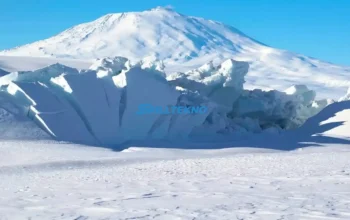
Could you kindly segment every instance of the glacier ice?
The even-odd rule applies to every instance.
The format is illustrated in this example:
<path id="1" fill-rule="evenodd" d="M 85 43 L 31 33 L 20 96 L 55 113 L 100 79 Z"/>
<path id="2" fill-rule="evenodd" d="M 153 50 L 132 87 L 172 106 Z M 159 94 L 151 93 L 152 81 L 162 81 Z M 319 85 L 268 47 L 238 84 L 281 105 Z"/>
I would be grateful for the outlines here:
<path id="1" fill-rule="evenodd" d="M 73 107 L 80 117 L 88 130 L 98 143 L 102 145 L 109 145 L 114 143 L 116 138 L 115 133 L 118 133 L 119 122 L 117 117 L 112 117 L 118 111 L 119 107 L 118 103 L 120 98 L 120 93 L 117 88 L 113 89 L 109 84 L 113 82 L 98 78 L 96 72 L 91 71 L 78 75 L 63 75 L 59 76 L 60 80 L 56 80 L 56 82 L 63 82 L 63 84 L 56 84 L 58 91 L 61 87 L 61 92 Z M 64 89 L 62 85 L 69 85 L 70 92 Z M 113 95 L 109 94 L 113 92 Z"/>
<path id="2" fill-rule="evenodd" d="M 132 64 L 127 58 L 121 57 L 97 59 L 89 70 L 79 70 L 59 64 L 55 64 L 35 71 L 13 72 L 0 77 L 0 107 L 11 114 L 28 117 L 39 127 L 56 139 L 87 144 L 113 146 L 131 140 L 160 139 L 171 140 L 213 138 L 253 132 L 265 132 L 274 133 L 300 126 L 309 118 L 331 103 L 331 100 L 315 100 L 316 94 L 303 85 L 295 85 L 284 91 L 243 90 L 244 79 L 249 69 L 249 63 L 229 59 L 217 66 L 211 62 L 191 71 L 165 76 L 163 63 L 150 56 L 137 63 Z M 140 115 L 136 113 L 140 104 L 147 104 L 164 107 L 175 106 L 206 106 L 209 110 L 204 114 Z"/>
<path id="3" fill-rule="evenodd" d="M 197 69 L 183 73 L 179 73 L 172 75 L 168 77 L 169 82 L 177 86 L 194 91 L 198 91 L 202 95 L 209 97 L 212 101 L 219 104 L 223 107 L 231 108 L 232 105 L 238 97 L 239 97 L 243 90 L 244 78 L 247 73 L 249 68 L 249 64 L 245 62 L 241 62 L 230 59 L 228 59 L 218 66 L 214 66 L 212 62 L 210 62 L 202 66 Z"/>
<path id="4" fill-rule="evenodd" d="M 180 94 L 168 84 L 166 80 L 159 75 L 154 73 L 151 69 L 144 70 L 139 66 L 135 66 L 127 72 L 123 74 L 126 80 L 125 91 L 126 96 L 125 109 L 123 115 L 121 124 L 123 137 L 129 139 L 144 139 L 148 136 L 152 137 L 153 133 L 159 133 L 166 135 L 169 125 L 170 117 L 163 117 L 163 115 L 138 115 L 137 113 L 139 104 L 149 104 L 155 106 L 160 106 L 164 107 L 168 106 L 175 105 Z M 162 124 L 167 124 L 167 126 L 162 126 Z"/>
<path id="5" fill-rule="evenodd" d="M 126 70 L 130 68 L 130 61 L 126 58 L 122 57 L 118 57 L 112 58 L 106 57 L 108 58 L 99 59 L 95 60 L 95 62 L 91 65 L 89 69 L 92 70 L 96 71 L 97 76 L 100 78 L 108 76 L 112 76 L 117 75 L 123 70 Z"/>
<path id="6" fill-rule="evenodd" d="M 6 89 L 10 95 L 10 99 L 14 105 L 18 108 L 21 115 L 25 115 L 36 123 L 41 128 L 56 139 L 60 140 L 83 143 L 90 144 L 94 144 L 96 143 L 86 129 L 79 116 L 72 108 L 64 98 L 54 93 L 55 90 L 46 85 L 39 82 L 22 82 L 11 82 L 6 88 Z M 70 132 L 67 132 L 67 125 L 69 128 Z"/>

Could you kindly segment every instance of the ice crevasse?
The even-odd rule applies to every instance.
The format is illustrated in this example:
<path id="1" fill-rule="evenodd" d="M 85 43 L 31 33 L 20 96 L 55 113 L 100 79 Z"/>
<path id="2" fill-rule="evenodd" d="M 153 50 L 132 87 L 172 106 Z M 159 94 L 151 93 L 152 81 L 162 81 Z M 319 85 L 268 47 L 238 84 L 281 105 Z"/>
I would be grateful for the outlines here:
<path id="1" fill-rule="evenodd" d="M 130 140 L 195 140 L 203 138 L 215 139 L 241 133 L 271 131 L 275 132 L 300 126 L 310 117 L 317 113 L 331 102 L 330 100 L 315 100 L 315 92 L 302 85 L 296 85 L 284 91 L 243 90 L 244 78 L 250 68 L 248 63 L 229 59 L 217 66 L 212 63 L 208 63 L 197 69 L 183 73 L 175 73 L 167 76 L 162 70 L 164 66 L 161 61 L 155 61 L 147 59 L 132 65 L 127 58 L 121 57 L 99 59 L 87 70 L 80 70 L 57 64 L 33 71 L 7 73 L 0 77 L 0 107 L 10 113 L 16 115 L 25 116 L 34 122 L 39 127 L 54 138 L 58 140 L 87 144 L 114 146 Z M 141 115 L 137 114 L 138 108 L 141 104 L 165 107 L 174 106 L 204 106 L 209 110 L 202 114 L 155 114 Z"/>

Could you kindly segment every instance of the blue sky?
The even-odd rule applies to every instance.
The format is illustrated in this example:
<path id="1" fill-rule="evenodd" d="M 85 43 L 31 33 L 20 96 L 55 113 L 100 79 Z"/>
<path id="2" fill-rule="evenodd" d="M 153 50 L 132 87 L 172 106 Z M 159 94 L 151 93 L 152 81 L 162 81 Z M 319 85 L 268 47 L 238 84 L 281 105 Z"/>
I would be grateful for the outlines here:
<path id="1" fill-rule="evenodd" d="M 13 47 L 49 37 L 77 24 L 93 20 L 105 14 L 130 11 L 141 11 L 160 6 L 172 5 L 177 12 L 185 14 L 202 17 L 223 22 L 233 26 L 255 39 L 271 46 L 300 53 L 326 61 L 350 66 L 350 0 L 132 0 L 126 1 L 108 0 L 0 0 L 0 50 Z"/>

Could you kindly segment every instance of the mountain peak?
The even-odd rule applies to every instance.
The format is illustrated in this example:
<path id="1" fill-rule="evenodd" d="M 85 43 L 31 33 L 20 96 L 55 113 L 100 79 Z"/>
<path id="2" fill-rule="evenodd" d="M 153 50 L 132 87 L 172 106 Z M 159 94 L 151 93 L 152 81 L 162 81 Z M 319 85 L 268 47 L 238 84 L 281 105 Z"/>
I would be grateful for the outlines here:
<path id="1" fill-rule="evenodd" d="M 135 11 L 116 13 L 111 13 L 104 15 L 97 19 L 98 20 L 108 19 L 113 18 L 129 16 L 131 15 L 136 16 L 145 16 L 151 14 L 149 13 L 154 14 L 158 12 L 167 13 L 174 13 L 178 14 L 174 9 L 172 6 L 159 6 L 143 11 Z"/>
<path id="2" fill-rule="evenodd" d="M 151 9 L 151 11 L 169 11 L 174 12 L 175 11 L 173 7 L 174 6 L 169 5 L 167 6 L 158 6 L 154 8 Z"/>
<path id="3" fill-rule="evenodd" d="M 53 37 L 27 45 L 6 51 L 0 51 L 0 55 L 44 56 L 48 57 L 65 58 L 73 58 L 94 59 L 98 58 L 120 56 L 127 57 L 134 62 L 148 56 L 154 56 L 158 59 L 175 62 L 185 62 L 198 57 L 207 56 L 210 61 L 214 56 L 220 60 L 222 56 L 230 56 L 241 51 L 253 51 L 262 45 L 233 28 L 217 22 L 194 17 L 185 16 L 176 12 L 169 6 L 158 7 L 142 12 L 132 12 L 112 14 L 108 14 L 99 18 L 94 21 L 75 26 Z"/>

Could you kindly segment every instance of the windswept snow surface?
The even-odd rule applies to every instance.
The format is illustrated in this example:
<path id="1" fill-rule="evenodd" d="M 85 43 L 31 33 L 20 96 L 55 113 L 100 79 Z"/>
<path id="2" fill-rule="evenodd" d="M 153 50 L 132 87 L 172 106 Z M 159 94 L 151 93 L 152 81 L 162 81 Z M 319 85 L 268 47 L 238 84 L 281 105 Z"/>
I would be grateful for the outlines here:
<path id="1" fill-rule="evenodd" d="M 320 98 L 329 98 L 338 99 L 350 85 L 349 77 L 350 73 L 350 67 L 338 66 L 299 54 L 278 49 L 265 45 L 249 37 L 233 27 L 218 22 L 180 14 L 171 9 L 159 7 L 148 11 L 110 14 L 101 17 L 94 21 L 78 25 L 64 31 L 56 36 L 29 44 L 0 52 L 0 68 L 8 71 L 29 70 L 33 69 L 23 68 L 27 60 L 15 56 L 40 57 L 50 57 L 48 58 L 32 58 L 35 64 L 47 62 L 39 68 L 52 64 L 52 58 L 63 59 L 62 61 L 56 61 L 75 68 L 80 61 L 75 62 L 67 59 L 72 58 L 90 61 L 97 58 L 120 56 L 127 57 L 133 62 L 137 62 L 145 57 L 152 56 L 159 60 L 164 60 L 165 69 L 168 74 L 178 71 L 185 72 L 193 69 L 213 60 L 216 65 L 228 59 L 232 59 L 249 62 L 251 67 L 250 71 L 246 78 L 245 89 L 261 89 L 268 90 L 273 89 L 282 91 L 290 86 L 301 82 L 317 92 Z"/>
<path id="2" fill-rule="evenodd" d="M 99 59 L 87 70 L 80 70 L 57 64 L 33 71 L 12 72 L 0 78 L 1 91 L 0 97 L 17 107 L 19 116 L 26 116 L 33 120 L 37 125 L 57 140 L 94 145 L 113 146 L 134 140 L 220 140 L 224 140 L 232 135 L 238 136 L 245 133 L 260 132 L 267 130 L 276 132 L 300 126 L 305 120 L 314 115 L 331 102 L 326 100 L 315 101 L 316 93 L 305 86 L 299 85 L 292 87 L 285 92 L 273 91 L 266 92 L 259 90 L 247 91 L 243 89 L 244 78 L 249 69 L 249 63 L 228 59 L 218 66 L 208 63 L 197 69 L 168 77 L 161 71 L 163 67 L 162 62 L 155 61 L 150 58 L 133 65 L 128 59 L 122 57 Z M 165 108 L 176 106 L 192 107 L 205 106 L 208 110 L 202 114 L 151 114 L 141 115 L 137 113 L 141 104 L 145 104 Z M 1 102 L 0 107 L 7 109 Z"/>

